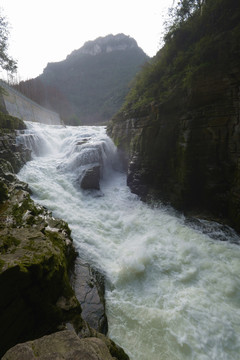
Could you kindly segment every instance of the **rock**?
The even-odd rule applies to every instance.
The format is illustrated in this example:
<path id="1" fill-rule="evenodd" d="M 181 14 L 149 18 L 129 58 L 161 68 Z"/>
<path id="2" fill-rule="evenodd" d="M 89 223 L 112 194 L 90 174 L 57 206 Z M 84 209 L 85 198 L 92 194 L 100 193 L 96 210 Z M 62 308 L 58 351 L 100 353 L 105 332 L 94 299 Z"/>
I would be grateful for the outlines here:
<path id="1" fill-rule="evenodd" d="M 96 166 L 94 166 L 86 170 L 85 171 L 83 177 L 82 177 L 80 185 L 82 189 L 91 189 L 100 190 L 100 183 L 99 185 L 100 179 L 100 166 L 98 165 Z"/>
<path id="2" fill-rule="evenodd" d="M 14 172 L 18 172 L 20 169 L 25 163 L 31 159 L 31 152 L 30 150 L 25 148 L 20 144 L 16 145 L 16 135 L 14 130 L 2 129 L 0 127 L 0 157 L 2 165 L 4 161 L 10 163 L 10 167 L 12 168 Z M 0 176 L 2 176 L 1 171 L 0 172 Z M 1 112 L 0 114 L 0 120 L 1 118 Z"/>
<path id="3" fill-rule="evenodd" d="M 38 337 L 50 332 L 56 331 L 61 324 L 69 321 L 74 322 L 76 327 L 81 328 L 82 324 L 80 304 L 76 298 L 69 281 L 68 272 L 72 265 L 76 255 L 70 235 L 70 231 L 66 223 L 58 219 L 54 219 L 46 209 L 36 205 L 30 198 L 29 193 L 20 188 L 20 184 L 7 186 L 8 197 L 0 206 L 0 250 L 1 254 L 0 261 L 0 311 L 1 327 L 0 331 L 1 343 L 0 357 L 10 347 L 19 342 Z"/>
<path id="4" fill-rule="evenodd" d="M 5 183 L 4 179 L 0 178 L 0 203 L 1 203 L 5 200 L 7 199 L 8 195 L 8 189 Z"/>
<path id="5" fill-rule="evenodd" d="M 110 354 L 112 355 L 114 359 L 121 360 L 129 360 L 129 358 L 128 356 L 122 348 L 117 345 L 114 341 L 100 333 L 90 328 L 90 331 L 88 337 L 95 337 L 101 339 L 106 345 L 109 350 Z M 81 338 L 82 336 L 82 332 L 79 334 L 77 335 Z"/>
<path id="6" fill-rule="evenodd" d="M 186 213 L 209 213 L 211 218 L 220 219 L 240 232 L 240 96 L 239 43 L 240 30 L 238 26 L 240 19 L 239 7 L 233 0 L 231 6 L 225 1 L 219 1 L 215 8 L 221 16 L 215 25 L 214 17 L 217 12 L 207 11 L 196 25 L 194 34 L 189 32 L 189 36 L 185 32 L 186 28 L 179 30 L 179 34 L 190 41 L 183 42 L 173 37 L 157 55 L 149 70 L 149 74 L 145 71 L 142 78 L 143 84 L 138 84 L 129 97 L 130 101 L 125 106 L 112 120 L 108 127 L 108 131 L 127 163 L 128 186 L 144 199 L 154 198 L 171 205 L 177 209 Z M 187 75 L 190 68 L 193 72 L 191 80 L 186 85 Z M 224 14 L 226 9 L 232 9 L 226 23 Z M 210 24 L 210 17 L 215 26 L 207 28 L 205 24 Z M 197 59 L 198 65 L 189 65 Z M 178 70 L 176 65 L 178 61 L 182 63 Z M 199 30 L 205 28 L 204 36 Z M 209 51 L 204 51 L 206 43 Z M 183 53 L 188 53 L 184 61 Z M 197 54 L 200 49 L 201 58 Z M 214 61 L 218 53 L 218 61 Z M 147 86 L 143 90 L 144 82 Z M 184 51 L 180 44 L 184 45 Z"/>
<path id="7" fill-rule="evenodd" d="M 93 338 L 80 339 L 74 332 L 66 330 L 49 335 L 36 340 L 17 345 L 12 348 L 3 356 L 2 360 L 57 360 L 111 360 L 113 359 L 105 343 L 101 339 L 92 337 Z"/>
<path id="8" fill-rule="evenodd" d="M 17 130 L 21 130 L 26 129 L 26 125 L 25 125 L 24 121 L 16 117 L 9 115 L 5 113 L 0 112 L 0 128 L 2 129 Z M 3 97 L 1 96 L 0 96 L 1 98 Z"/>
<path id="9" fill-rule="evenodd" d="M 92 268 L 86 263 L 77 258 L 75 263 L 74 280 L 74 288 L 76 296 L 79 301 L 81 305 L 82 311 L 81 315 L 84 320 L 94 329 L 106 335 L 108 330 L 108 325 L 105 310 L 105 305 L 104 292 L 105 294 L 104 277 L 100 273 Z"/>

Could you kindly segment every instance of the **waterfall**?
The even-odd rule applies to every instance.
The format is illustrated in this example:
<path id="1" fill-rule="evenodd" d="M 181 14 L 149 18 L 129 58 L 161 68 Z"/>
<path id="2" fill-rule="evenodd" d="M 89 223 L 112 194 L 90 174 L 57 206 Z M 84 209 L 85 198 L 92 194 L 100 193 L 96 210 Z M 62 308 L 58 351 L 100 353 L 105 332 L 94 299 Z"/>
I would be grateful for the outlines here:
<path id="1" fill-rule="evenodd" d="M 238 360 L 240 351 L 240 257 L 239 236 L 230 228 L 197 219 L 190 220 L 161 205 L 151 206 L 141 202 L 137 196 L 131 193 L 126 185 L 126 175 L 116 170 L 119 162 L 115 147 L 106 134 L 104 127 L 69 127 L 34 124 L 28 124 L 28 130 L 19 134 L 18 141 L 32 148 L 33 159 L 24 166 L 18 175 L 21 180 L 28 183 L 32 191 L 34 200 L 51 210 L 54 216 L 62 218 L 69 223 L 74 241 L 81 257 L 96 267 L 106 276 L 106 301 L 109 326 L 109 336 L 125 349 L 132 360 Z M 79 185 L 79 177 L 95 166 L 100 166 L 100 190 L 83 190 Z"/>

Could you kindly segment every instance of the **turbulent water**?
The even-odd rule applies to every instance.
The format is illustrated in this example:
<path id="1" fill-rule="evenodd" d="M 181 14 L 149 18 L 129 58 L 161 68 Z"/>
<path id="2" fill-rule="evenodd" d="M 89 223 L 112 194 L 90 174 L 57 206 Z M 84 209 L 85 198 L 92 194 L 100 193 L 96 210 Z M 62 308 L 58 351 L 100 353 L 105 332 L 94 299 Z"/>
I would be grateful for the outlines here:
<path id="1" fill-rule="evenodd" d="M 20 179 L 30 184 L 34 200 L 52 210 L 54 216 L 63 218 L 69 223 L 74 241 L 80 255 L 102 271 L 106 278 L 106 293 L 107 313 L 109 324 L 109 336 L 124 348 L 132 360 L 234 360 L 240 359 L 240 250 L 238 236 L 228 228 L 223 229 L 217 224 L 198 221 L 187 221 L 181 216 L 162 206 L 155 207 L 144 204 L 127 189 L 125 175 L 117 170 L 118 161 L 115 149 L 110 139 L 106 135 L 104 127 L 72 127 L 50 126 L 29 123 L 27 132 L 19 136 L 19 141 L 28 145 L 33 151 L 33 160 L 27 163 L 19 174 Z M 101 191 L 88 191 L 80 189 L 79 180 L 84 169 L 88 168 L 93 164 L 100 164 L 102 170 Z"/>

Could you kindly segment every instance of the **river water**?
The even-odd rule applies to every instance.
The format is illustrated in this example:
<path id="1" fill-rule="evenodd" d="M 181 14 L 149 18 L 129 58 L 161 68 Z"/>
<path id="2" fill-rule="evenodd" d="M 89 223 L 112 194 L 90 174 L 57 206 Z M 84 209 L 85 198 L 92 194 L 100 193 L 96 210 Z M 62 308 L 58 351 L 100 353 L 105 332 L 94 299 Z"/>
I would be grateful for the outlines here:
<path id="1" fill-rule="evenodd" d="M 106 280 L 106 300 L 109 325 L 109 336 L 125 349 L 132 360 L 240 360 L 240 256 L 239 237 L 229 228 L 222 228 L 219 224 L 200 221 L 188 221 L 181 215 L 161 205 L 151 206 L 141 202 L 137 196 L 132 194 L 126 185 L 126 175 L 117 170 L 119 163 L 114 145 L 107 136 L 104 127 L 74 127 L 52 126 L 28 123 L 28 130 L 19 136 L 19 141 L 25 144 L 33 150 L 33 159 L 24 166 L 18 175 L 20 179 L 28 183 L 33 193 L 33 199 L 53 212 L 54 216 L 59 217 L 68 222 L 75 245 L 81 256 L 104 273 Z M 102 169 L 101 191 L 81 190 L 79 184 L 81 173 L 92 164 L 100 164 Z"/>

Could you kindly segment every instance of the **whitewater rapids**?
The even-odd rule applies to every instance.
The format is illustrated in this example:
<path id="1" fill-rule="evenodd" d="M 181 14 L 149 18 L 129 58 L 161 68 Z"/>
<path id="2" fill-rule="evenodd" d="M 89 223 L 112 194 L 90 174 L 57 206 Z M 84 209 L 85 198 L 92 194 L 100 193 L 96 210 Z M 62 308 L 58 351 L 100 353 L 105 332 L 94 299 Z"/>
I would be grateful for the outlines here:
<path id="1" fill-rule="evenodd" d="M 103 273 L 106 279 L 106 301 L 109 326 L 109 337 L 123 347 L 132 360 L 240 360 L 240 257 L 239 236 L 229 229 L 227 234 L 222 232 L 222 228 L 215 223 L 202 222 L 203 227 L 187 225 L 184 217 L 161 205 L 153 207 L 141 202 L 137 196 L 132 194 L 126 185 L 126 175 L 118 171 L 118 160 L 115 147 L 107 135 L 104 127 L 74 127 L 50 126 L 33 123 L 28 123 L 28 130 L 18 135 L 18 140 L 33 150 L 33 159 L 24 166 L 18 175 L 21 180 L 28 183 L 33 193 L 33 199 L 51 210 L 55 217 L 59 217 L 68 222 L 75 245 L 81 256 Z M 89 191 L 81 190 L 77 181 L 80 173 L 93 162 L 101 165 L 102 170 L 101 191 Z"/>

